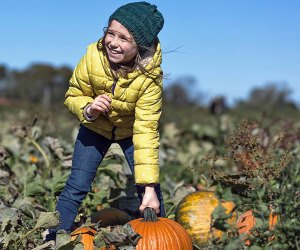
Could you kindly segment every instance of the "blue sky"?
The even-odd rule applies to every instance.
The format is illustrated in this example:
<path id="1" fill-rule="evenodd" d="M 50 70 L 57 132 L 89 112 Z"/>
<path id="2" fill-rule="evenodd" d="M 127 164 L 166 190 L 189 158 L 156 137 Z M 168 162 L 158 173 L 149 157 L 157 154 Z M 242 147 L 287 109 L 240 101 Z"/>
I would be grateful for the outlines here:
<path id="1" fill-rule="evenodd" d="M 165 25 L 159 36 L 161 41 L 164 54 L 163 68 L 169 79 L 166 84 L 180 77 L 189 76 L 195 77 L 197 84 L 197 89 L 205 95 L 207 99 L 217 95 L 225 95 L 230 102 L 247 97 L 251 89 L 273 82 L 284 84 L 293 91 L 292 98 L 299 104 L 300 86 L 300 1 L 296 0 L 192 0 L 180 1 L 148 1 L 157 5 L 165 18 Z M 100 37 L 110 15 L 115 9 L 130 1 L 115 1 L 87 0 L 83 1 L 69 0 L 54 0 L 50 1 L 30 0 L 23 1 L 11 0 L 1 2 L 0 15 L 1 19 L 0 30 L 1 34 L 0 45 L 0 63 L 12 69 L 21 69 L 37 62 L 49 63 L 55 66 L 65 65 L 74 67 L 85 52 L 87 45 L 95 41 Z M 178 48 L 177 52 L 166 53 Z"/>

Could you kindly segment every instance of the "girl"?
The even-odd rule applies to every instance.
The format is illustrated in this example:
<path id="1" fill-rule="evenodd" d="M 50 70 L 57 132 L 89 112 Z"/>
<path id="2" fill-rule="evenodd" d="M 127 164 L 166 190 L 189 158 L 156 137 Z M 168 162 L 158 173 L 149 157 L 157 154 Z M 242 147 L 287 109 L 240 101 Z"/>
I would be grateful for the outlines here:
<path id="1" fill-rule="evenodd" d="M 75 69 L 71 78 L 69 88 L 66 94 L 65 104 L 70 111 L 77 116 L 81 123 L 74 150 L 71 173 L 58 200 L 56 210 L 60 212 L 61 225 L 55 229 L 51 230 L 46 239 L 54 239 L 57 229 L 63 229 L 69 232 L 77 214 L 80 205 L 90 188 L 98 167 L 112 143 L 118 143 L 122 149 L 129 165 L 134 175 L 138 194 L 141 203 L 139 209 L 142 213 L 146 207 L 151 207 L 161 216 L 165 216 L 164 206 L 159 184 L 159 163 L 158 154 L 159 140 L 158 125 L 161 113 L 162 97 L 162 74 L 161 65 L 162 57 L 160 45 L 157 36 L 164 24 L 163 16 L 157 9 L 157 7 L 146 2 L 133 2 L 120 7 L 109 17 L 109 24 L 102 39 L 88 47 L 87 51 Z"/>

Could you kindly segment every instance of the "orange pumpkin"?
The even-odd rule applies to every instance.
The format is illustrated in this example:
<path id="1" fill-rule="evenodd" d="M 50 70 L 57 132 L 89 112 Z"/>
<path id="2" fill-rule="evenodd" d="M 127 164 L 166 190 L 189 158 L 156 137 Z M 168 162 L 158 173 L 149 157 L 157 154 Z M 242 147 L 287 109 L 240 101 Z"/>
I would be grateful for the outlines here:
<path id="1" fill-rule="evenodd" d="M 237 221 L 237 226 L 239 234 L 244 234 L 251 235 L 250 230 L 255 226 L 256 222 L 255 216 L 254 216 L 252 211 L 250 210 L 248 211 L 247 211 L 240 216 Z M 248 239 L 246 240 L 245 241 L 245 245 L 248 246 L 250 245 L 250 240 Z"/>
<path id="2" fill-rule="evenodd" d="M 271 209 L 269 217 L 269 228 L 270 230 L 274 230 L 275 226 L 277 224 L 278 218 L 279 220 L 278 214 L 274 213 L 274 211 L 275 210 Z"/>
<path id="3" fill-rule="evenodd" d="M 81 235 L 81 242 L 82 242 L 84 246 L 84 250 L 94 250 L 94 238 L 96 232 L 98 232 L 94 229 L 90 227 L 82 227 L 75 230 L 71 233 L 71 240 L 75 240 L 78 236 L 79 235 Z"/>
<path id="4" fill-rule="evenodd" d="M 214 192 L 208 191 L 197 191 L 186 196 L 181 200 L 176 209 L 175 216 L 175 220 L 185 228 L 191 237 L 195 246 L 200 247 L 207 245 L 209 240 L 213 238 L 221 238 L 223 233 L 222 231 L 212 227 L 212 220 L 211 216 L 215 208 L 220 204 L 226 209 L 225 213 L 228 214 L 234 210 L 235 206 L 234 202 L 219 201 Z M 232 217 L 227 220 L 227 223 L 231 225 L 235 225 L 237 217 L 235 211 L 232 215 Z"/>
<path id="5" fill-rule="evenodd" d="M 105 208 L 91 214 L 91 222 L 94 223 L 99 223 L 100 226 L 103 227 L 118 225 L 123 225 L 129 221 L 131 219 L 129 215 L 125 212 L 115 208 Z M 90 227 L 83 227 L 75 230 L 71 233 L 71 240 L 75 240 L 78 235 L 81 235 L 81 241 L 84 245 L 84 250 L 94 250 L 94 241 L 93 241 L 95 236 L 96 230 Z M 109 249 L 115 249 L 115 247 L 110 245 Z M 104 247 L 100 249 L 102 250 L 106 250 L 108 248 Z"/>
<path id="6" fill-rule="evenodd" d="M 146 208 L 144 211 L 144 218 L 141 218 L 130 221 L 129 223 L 135 231 L 143 237 L 139 240 L 135 250 L 157 250 L 155 249 L 164 250 L 193 250 L 192 242 L 191 238 L 182 226 L 176 222 L 172 220 L 167 218 L 157 217 L 157 216 L 154 210 L 150 208 Z"/>
<path id="7" fill-rule="evenodd" d="M 239 217 L 237 221 L 237 226 L 239 234 L 241 234 L 252 235 L 250 231 L 253 229 L 256 223 L 256 219 L 254 215 L 253 214 L 252 210 L 248 210 L 240 216 Z M 276 224 L 278 220 L 278 215 L 273 212 L 273 209 L 271 209 L 269 217 L 269 229 L 272 230 L 274 229 Z M 248 238 L 245 242 L 246 247 L 247 246 L 251 245 L 251 243 L 249 239 Z M 273 240 L 274 237 L 270 237 L 270 241 Z"/>
<path id="8" fill-rule="evenodd" d="M 81 242 L 82 242 L 84 246 L 84 250 L 93 250 L 95 249 L 94 240 L 95 235 L 97 231 L 94 229 L 90 227 L 82 227 L 75 230 L 71 233 L 71 239 L 72 241 L 76 239 L 80 234 L 81 236 Z M 98 249 L 100 250 L 113 250 L 117 249 L 112 245 L 107 248 L 108 247 L 102 247 Z"/>

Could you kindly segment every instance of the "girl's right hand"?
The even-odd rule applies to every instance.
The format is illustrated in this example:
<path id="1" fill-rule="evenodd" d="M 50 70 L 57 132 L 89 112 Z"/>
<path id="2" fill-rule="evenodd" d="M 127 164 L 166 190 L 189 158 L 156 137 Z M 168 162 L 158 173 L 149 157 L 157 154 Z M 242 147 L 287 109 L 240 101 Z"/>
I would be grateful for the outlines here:
<path id="1" fill-rule="evenodd" d="M 109 111 L 111 107 L 111 98 L 107 95 L 103 94 L 98 96 L 97 96 L 90 106 L 88 107 L 87 111 L 86 111 L 88 115 L 95 117 L 99 115 L 100 113 L 104 113 Z"/>

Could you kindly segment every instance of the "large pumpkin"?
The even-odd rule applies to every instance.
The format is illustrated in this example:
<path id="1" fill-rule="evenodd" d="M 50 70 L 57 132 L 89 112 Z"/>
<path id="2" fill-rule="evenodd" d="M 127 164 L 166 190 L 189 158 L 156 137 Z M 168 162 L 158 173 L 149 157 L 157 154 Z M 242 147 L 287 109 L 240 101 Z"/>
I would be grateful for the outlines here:
<path id="1" fill-rule="evenodd" d="M 167 218 L 157 217 L 155 211 L 149 207 L 144 210 L 144 218 L 141 218 L 130 221 L 129 223 L 135 231 L 143 237 L 139 240 L 135 250 L 192 250 L 193 248 L 191 239 L 189 235 L 181 225 L 176 222 L 172 220 Z"/>
<path id="2" fill-rule="evenodd" d="M 225 213 L 228 214 L 234 210 L 235 204 L 229 200 L 228 202 L 220 201 L 213 192 L 209 191 L 199 191 L 189 194 L 182 199 L 178 205 L 175 214 L 175 220 L 183 226 L 187 231 L 191 237 L 195 246 L 200 247 L 207 245 L 208 241 L 214 238 L 218 238 L 222 237 L 223 232 L 219 230 L 212 227 L 212 214 L 214 209 L 220 204 L 225 208 Z M 234 211 L 233 214 L 226 222 L 231 225 L 235 225 L 237 216 Z"/>

